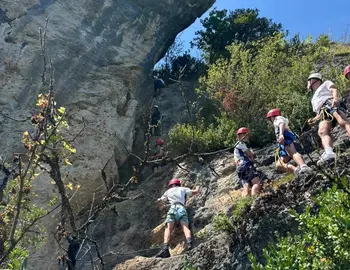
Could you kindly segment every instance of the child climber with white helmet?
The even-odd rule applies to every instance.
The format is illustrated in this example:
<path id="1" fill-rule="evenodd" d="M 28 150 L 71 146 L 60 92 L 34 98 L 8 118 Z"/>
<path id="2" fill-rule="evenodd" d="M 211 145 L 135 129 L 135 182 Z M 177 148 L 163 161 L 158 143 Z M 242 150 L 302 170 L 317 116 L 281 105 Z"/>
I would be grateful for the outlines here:
<path id="1" fill-rule="evenodd" d="M 244 197 L 252 195 L 258 195 L 260 192 L 260 180 L 259 175 L 256 170 L 253 164 L 254 156 L 252 152 L 247 148 L 246 143 L 248 140 L 249 129 L 245 127 L 241 127 L 243 128 L 238 129 L 236 133 L 238 142 L 234 150 L 234 157 L 236 168 L 237 175 L 242 184 L 243 188 L 242 195 Z"/>
<path id="2" fill-rule="evenodd" d="M 168 190 L 164 193 L 162 197 L 157 200 L 159 202 L 169 203 L 170 207 L 167 213 L 166 221 L 165 222 L 166 226 L 164 234 L 164 245 L 162 249 L 156 256 L 157 257 L 165 258 L 170 257 L 169 248 L 170 237 L 176 223 L 180 223 L 181 226 L 187 241 L 187 250 L 193 249 L 192 236 L 191 231 L 189 227 L 189 222 L 187 213 L 186 208 L 186 201 L 188 197 L 199 194 L 199 186 L 192 190 L 186 187 L 182 187 L 180 179 L 172 179 L 168 184 Z"/>
<path id="3" fill-rule="evenodd" d="M 313 126 L 319 122 L 318 133 L 321 139 L 325 151 L 317 163 L 321 165 L 328 161 L 336 158 L 336 155 L 333 150 L 333 142 L 330 136 L 330 132 L 334 126 L 338 123 L 341 127 L 346 129 L 348 136 L 350 136 L 350 124 L 346 116 L 345 110 L 339 101 L 337 88 L 333 82 L 328 80 L 324 81 L 321 73 L 313 73 L 308 78 L 308 84 L 307 86 L 308 90 L 313 92 L 313 96 L 311 101 L 313 110 L 317 115 L 315 117 L 308 120 L 309 125 Z M 349 73 L 350 67 L 343 71 L 346 78 L 350 77 Z"/>
<path id="4" fill-rule="evenodd" d="M 271 125 L 273 125 L 277 141 L 278 149 L 276 155 L 279 157 L 276 161 L 276 167 L 280 170 L 286 172 L 290 172 L 298 175 L 305 172 L 312 172 L 311 168 L 306 165 L 304 160 L 300 153 L 297 152 L 295 145 L 296 135 L 289 129 L 289 120 L 281 115 L 279 109 L 272 109 L 267 113 L 266 117 Z M 287 162 L 292 160 L 296 161 L 297 167 Z"/>

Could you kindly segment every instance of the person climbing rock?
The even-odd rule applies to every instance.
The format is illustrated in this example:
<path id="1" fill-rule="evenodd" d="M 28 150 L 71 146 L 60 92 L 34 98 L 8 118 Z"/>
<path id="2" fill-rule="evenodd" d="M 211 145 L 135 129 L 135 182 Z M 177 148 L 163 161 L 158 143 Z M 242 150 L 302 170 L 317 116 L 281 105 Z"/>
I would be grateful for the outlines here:
<path id="1" fill-rule="evenodd" d="M 254 157 L 252 152 L 248 148 L 246 145 L 249 139 L 248 140 L 249 131 L 247 127 L 243 127 L 238 129 L 236 133 L 238 142 L 234 150 L 234 159 L 236 167 L 236 171 L 240 181 L 241 181 L 243 187 L 242 196 L 244 197 L 252 195 L 258 195 L 260 192 L 260 180 L 259 175 L 256 170 L 253 164 Z"/>
<path id="2" fill-rule="evenodd" d="M 0 188 L 0 204 L 5 205 L 6 205 L 6 202 L 4 196 L 4 189 L 6 188 L 8 181 L 9 178 L 11 174 L 11 172 L 5 165 L 1 164 L 0 165 L 0 170 L 2 175 L 1 179 Z"/>
<path id="3" fill-rule="evenodd" d="M 166 86 L 164 81 L 162 79 L 155 75 L 154 77 L 153 75 L 154 91 L 154 97 L 158 97 L 156 96 L 160 95 L 160 89 L 165 87 Z"/>
<path id="4" fill-rule="evenodd" d="M 347 78 L 350 82 L 350 65 L 348 65 L 344 70 L 344 74 L 345 78 Z"/>
<path id="5" fill-rule="evenodd" d="M 307 89 L 313 92 L 313 96 L 311 101 L 314 113 L 318 114 L 314 118 L 308 119 L 308 124 L 313 126 L 319 123 L 318 130 L 318 135 L 320 136 L 325 152 L 322 154 L 320 159 L 316 164 L 321 165 L 328 161 L 333 160 L 337 157 L 333 150 L 333 142 L 330 136 L 330 132 L 334 126 L 338 123 L 341 127 L 346 129 L 348 136 L 350 136 L 350 124 L 346 116 L 346 112 L 345 105 L 339 100 L 337 87 L 335 85 L 332 81 L 327 80 L 323 82 L 323 77 L 321 73 L 312 73 L 308 78 Z"/>
<path id="6" fill-rule="evenodd" d="M 169 247 L 170 237 L 176 223 L 180 223 L 187 242 L 187 250 L 191 250 L 193 247 L 192 235 L 191 231 L 189 227 L 189 222 L 187 213 L 186 208 L 186 202 L 187 198 L 196 195 L 200 193 L 199 186 L 192 190 L 186 187 L 182 187 L 180 179 L 172 179 L 168 184 L 168 190 L 164 193 L 162 197 L 157 200 L 157 202 L 162 203 L 166 202 L 170 204 L 165 223 L 166 226 L 164 234 L 164 242 L 163 247 L 160 251 L 156 256 L 157 257 L 165 258 L 170 257 Z"/>
<path id="7" fill-rule="evenodd" d="M 154 105 L 153 107 L 153 111 L 151 117 L 151 127 L 150 125 L 151 131 L 151 135 L 153 136 L 157 134 L 159 134 L 159 126 L 161 118 L 161 114 L 157 105 Z"/>
<path id="8" fill-rule="evenodd" d="M 150 160 L 159 160 L 160 158 L 160 161 L 158 161 L 152 165 L 152 170 L 153 174 L 158 168 L 163 166 L 166 165 L 165 155 L 164 146 L 164 140 L 160 139 L 162 138 L 157 138 L 156 143 L 156 147 L 154 151 L 152 157 L 151 155 Z"/>
<path id="9" fill-rule="evenodd" d="M 309 173 L 313 170 L 306 165 L 304 160 L 301 154 L 297 152 L 295 143 L 296 137 L 294 133 L 290 130 L 289 125 L 289 120 L 282 116 L 279 109 L 272 109 L 267 113 L 266 117 L 268 121 L 274 128 L 275 133 L 277 141 L 278 148 L 276 152 L 276 168 L 281 171 L 286 172 L 295 173 L 297 176 L 301 173 Z M 297 167 L 288 163 L 293 159 L 297 165 Z"/>

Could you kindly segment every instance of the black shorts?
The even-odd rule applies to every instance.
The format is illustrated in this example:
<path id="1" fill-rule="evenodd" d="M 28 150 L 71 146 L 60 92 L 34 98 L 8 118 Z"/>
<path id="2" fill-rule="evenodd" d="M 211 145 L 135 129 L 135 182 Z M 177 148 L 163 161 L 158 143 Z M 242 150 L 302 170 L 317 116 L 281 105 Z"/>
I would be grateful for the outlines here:
<path id="1" fill-rule="evenodd" d="M 334 116 L 333 117 L 334 112 L 338 112 L 341 111 L 345 113 L 346 115 L 346 107 L 344 103 L 345 102 L 340 101 L 339 106 L 340 107 L 332 107 L 332 100 L 330 99 L 325 102 L 321 109 L 321 113 L 323 111 L 326 113 L 323 113 L 323 118 L 319 120 L 318 126 L 322 121 L 327 121 L 332 123 L 332 128 L 334 128 L 337 124 L 338 123 Z"/>
<path id="2" fill-rule="evenodd" d="M 260 176 L 259 175 L 252 163 L 244 161 L 241 165 L 237 166 L 236 172 L 243 186 L 246 184 L 247 184 L 251 185 L 251 181 L 255 178 Z"/>

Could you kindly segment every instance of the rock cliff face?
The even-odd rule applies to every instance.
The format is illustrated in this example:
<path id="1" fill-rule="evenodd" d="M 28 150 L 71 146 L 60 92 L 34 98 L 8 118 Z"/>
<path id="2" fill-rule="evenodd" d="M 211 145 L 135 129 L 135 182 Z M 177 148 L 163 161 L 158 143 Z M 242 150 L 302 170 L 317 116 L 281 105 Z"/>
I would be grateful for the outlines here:
<path id="1" fill-rule="evenodd" d="M 297 233 L 297 222 L 289 213 L 290 208 L 298 212 L 303 212 L 307 205 L 314 206 L 313 197 L 331 186 L 330 180 L 313 165 L 319 159 L 320 153 L 309 146 L 318 138 L 315 130 L 310 130 L 301 137 L 304 157 L 308 165 L 314 169 L 314 173 L 297 178 L 293 175 L 277 173 L 274 166 L 274 160 L 275 145 L 254 151 L 257 168 L 262 171 L 265 179 L 261 196 L 250 203 L 242 206 L 237 183 L 237 176 L 232 165 L 232 158 L 229 153 L 223 153 L 208 157 L 204 157 L 205 163 L 201 162 L 196 158 L 189 158 L 180 163 L 182 168 L 171 164 L 142 183 L 129 195 L 137 198 L 131 203 L 115 204 L 113 210 L 117 212 L 119 216 L 107 210 L 102 217 L 104 224 L 106 219 L 115 225 L 114 229 L 122 231 L 128 225 L 123 234 L 115 234 L 114 239 L 118 237 L 120 245 L 112 245 L 118 241 L 112 240 L 107 248 L 116 252 L 106 257 L 107 261 L 111 255 L 118 264 L 114 270 L 155 270 L 172 269 L 176 270 L 185 269 L 216 270 L 251 270 L 251 264 L 248 256 L 252 252 L 259 262 L 264 262 L 263 249 L 270 243 L 276 241 L 276 233 L 284 237 L 288 232 Z M 184 252 L 185 239 L 179 229 L 173 236 L 173 240 L 170 244 L 172 258 L 163 259 L 151 257 L 159 250 L 149 248 L 153 245 L 161 247 L 164 228 L 163 224 L 165 211 L 161 212 L 154 204 L 154 200 L 166 190 L 166 180 L 173 177 L 182 179 L 191 187 L 195 184 L 201 185 L 201 194 L 190 200 L 189 215 L 194 235 L 195 248 L 188 252 Z M 334 146 L 339 156 L 335 170 L 342 176 L 349 175 L 350 143 L 349 138 L 344 130 L 338 126 L 331 132 L 334 139 Z M 218 230 L 214 225 L 213 219 L 220 211 L 234 218 L 231 230 Z M 96 235 L 102 239 L 106 237 L 106 232 L 96 231 Z M 330 168 L 326 166 L 322 169 L 330 174 Z M 350 95 L 345 100 L 350 107 Z M 240 215 L 235 214 L 240 208 Z M 141 224 L 135 220 L 142 220 Z"/>
<path id="2" fill-rule="evenodd" d="M 43 91 L 40 75 L 43 69 L 43 65 L 39 41 L 39 27 L 44 28 L 46 18 L 49 19 L 47 34 L 47 50 L 54 66 L 54 79 L 57 101 L 68 109 L 71 136 L 77 133 L 86 122 L 86 129 L 76 141 L 77 157 L 69 176 L 69 181 L 82 184 L 82 188 L 75 198 L 74 207 L 79 208 L 88 204 L 92 197 L 92 192 L 102 184 L 101 169 L 106 166 L 106 174 L 109 184 L 118 182 L 118 168 L 129 157 L 126 149 L 132 150 L 135 137 L 135 125 L 144 106 L 151 102 L 152 90 L 152 81 L 149 76 L 154 65 L 163 55 L 178 33 L 187 27 L 213 4 L 215 0 L 87 0 L 0 0 L 0 112 L 0 126 L 1 154 L 9 155 L 13 152 L 23 151 L 20 141 L 23 131 L 30 126 L 29 122 L 17 122 L 5 117 L 7 115 L 14 119 L 24 119 L 30 115 L 30 110 L 34 107 L 36 95 Z M 31 256 L 31 269 L 48 269 L 51 262 L 47 260 L 47 254 L 54 254 L 54 242 L 42 249 L 39 255 Z M 45 178 L 37 182 L 38 192 L 47 195 L 53 189 Z"/>
<path id="3" fill-rule="evenodd" d="M 47 48 L 53 63 L 55 84 L 58 102 L 69 109 L 72 136 L 82 127 L 83 119 L 87 122 L 87 127 L 76 143 L 79 159 L 75 161 L 71 174 L 71 180 L 82 184 L 82 196 L 79 200 L 81 206 L 86 204 L 90 198 L 89 193 L 101 184 L 100 171 L 109 160 L 106 172 L 109 182 L 118 181 L 118 167 L 129 157 L 125 148 L 131 149 L 134 141 L 135 121 L 139 114 L 140 104 L 150 99 L 153 90 L 141 88 L 141 85 L 152 85 L 149 75 L 153 66 L 160 58 L 179 32 L 188 26 L 211 6 L 216 0 L 169 0 L 165 1 L 143 0 L 24 0 L 13 1 L 0 0 L 0 104 L 2 113 L 19 119 L 28 116 L 38 93 L 43 90 L 40 83 L 43 66 L 39 43 L 39 27 L 44 27 L 46 18 L 49 19 L 47 35 Z M 2 153 L 9 154 L 14 151 L 24 150 L 19 148 L 21 135 L 29 123 L 19 123 L 0 116 L 1 127 L 0 134 Z"/>

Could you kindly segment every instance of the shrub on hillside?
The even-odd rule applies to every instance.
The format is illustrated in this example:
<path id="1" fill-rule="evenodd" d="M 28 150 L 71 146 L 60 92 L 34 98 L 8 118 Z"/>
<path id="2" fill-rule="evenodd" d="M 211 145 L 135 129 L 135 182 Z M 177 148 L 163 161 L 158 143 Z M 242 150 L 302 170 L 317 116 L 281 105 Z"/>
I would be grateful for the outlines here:
<path id="1" fill-rule="evenodd" d="M 192 126 L 189 124 L 179 124 L 173 127 L 169 133 L 169 147 L 173 155 L 182 154 L 187 153 L 192 143 L 192 152 L 200 152 L 213 151 L 224 148 L 232 146 L 235 142 L 235 131 L 236 127 L 234 122 L 231 119 L 230 120 L 224 112 L 220 117 L 215 117 L 215 122 L 210 124 L 206 126 L 204 121 L 202 120 L 196 122 L 193 127 L 194 129 L 194 137 L 192 135 L 193 133 Z M 192 137 L 193 137 L 193 145 L 192 142 Z"/>
<path id="2" fill-rule="evenodd" d="M 241 44 L 233 44 L 228 47 L 231 56 L 229 60 L 221 59 L 209 66 L 208 74 L 200 79 L 199 93 L 204 94 L 212 99 L 222 111 L 226 111 L 237 126 L 248 126 L 251 130 L 251 140 L 254 146 L 260 146 L 271 140 L 271 129 L 267 127 L 265 116 L 268 110 L 272 108 L 279 108 L 285 116 L 289 118 L 293 130 L 297 131 L 304 127 L 306 120 L 314 114 L 310 105 L 310 97 L 306 89 L 306 80 L 311 71 L 321 71 L 327 79 L 333 80 L 341 90 L 345 88 L 345 81 L 342 77 L 342 68 L 333 66 L 334 58 L 330 49 L 330 43 L 326 41 L 324 37 L 313 43 L 309 40 L 290 43 L 280 34 L 273 37 L 255 42 L 253 51 L 246 48 Z M 321 63 L 323 68 L 315 67 L 315 63 Z"/>
<path id="3" fill-rule="evenodd" d="M 299 227 L 301 235 L 280 238 L 278 244 L 270 246 L 264 250 L 264 255 L 266 262 L 264 265 L 257 263 L 255 258 L 250 254 L 253 270 L 267 269 L 265 270 L 288 269 L 312 269 L 316 270 L 335 269 L 350 269 L 350 198 L 347 192 L 334 188 L 319 196 L 315 201 L 318 206 L 318 212 L 315 216 L 314 210 L 308 207 L 302 215 L 295 214 L 297 221 L 299 221 Z"/>

